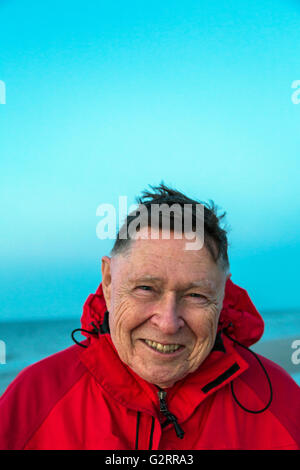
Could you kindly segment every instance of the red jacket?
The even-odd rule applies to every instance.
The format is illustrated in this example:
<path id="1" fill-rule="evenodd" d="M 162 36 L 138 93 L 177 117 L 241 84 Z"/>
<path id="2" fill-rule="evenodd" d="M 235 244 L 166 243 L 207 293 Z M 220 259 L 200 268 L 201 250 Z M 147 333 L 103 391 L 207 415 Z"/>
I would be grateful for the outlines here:
<path id="1" fill-rule="evenodd" d="M 226 285 L 225 296 L 215 345 L 211 353 L 196 371 L 178 382 L 168 390 L 164 401 L 159 399 L 157 387 L 144 381 L 120 360 L 108 333 L 90 334 L 81 344 L 72 346 L 24 369 L 10 385 L 0 399 L 0 449 L 102 449 L 106 450 L 139 449 L 167 450 L 218 449 L 300 449 L 300 388 L 283 369 L 260 355 L 261 365 L 250 351 L 235 343 L 225 335 L 225 330 L 234 339 L 248 347 L 259 339 L 263 332 L 263 322 L 245 290 L 228 280 Z M 106 308 L 100 284 L 95 294 L 90 295 L 84 305 L 81 327 L 88 330 L 103 323 Z M 160 406 L 166 406 L 169 412 L 161 413 Z M 184 433 L 183 438 L 177 437 L 181 429 Z"/>

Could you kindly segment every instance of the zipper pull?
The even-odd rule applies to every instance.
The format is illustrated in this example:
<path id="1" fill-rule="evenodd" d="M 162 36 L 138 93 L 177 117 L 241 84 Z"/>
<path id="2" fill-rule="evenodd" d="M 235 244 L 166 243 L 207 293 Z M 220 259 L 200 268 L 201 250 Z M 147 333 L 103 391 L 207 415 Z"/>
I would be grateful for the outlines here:
<path id="1" fill-rule="evenodd" d="M 159 401 L 160 405 L 160 411 L 169 421 L 173 423 L 177 437 L 181 439 L 183 438 L 185 433 L 178 423 L 177 418 L 177 417 L 168 410 L 166 400 L 166 398 L 167 392 L 161 389 L 158 392 Z"/>
<path id="2" fill-rule="evenodd" d="M 164 390 L 159 390 L 158 393 L 160 405 L 160 410 L 165 416 L 165 413 L 169 413 L 168 412 L 166 401 L 165 399 L 167 394 Z"/>

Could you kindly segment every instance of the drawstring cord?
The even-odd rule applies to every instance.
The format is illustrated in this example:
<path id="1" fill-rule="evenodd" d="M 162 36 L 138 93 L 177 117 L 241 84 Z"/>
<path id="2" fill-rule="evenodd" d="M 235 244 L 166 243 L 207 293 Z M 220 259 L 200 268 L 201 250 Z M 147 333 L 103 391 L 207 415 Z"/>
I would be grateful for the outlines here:
<path id="1" fill-rule="evenodd" d="M 93 335 L 98 335 L 107 333 L 111 332 L 109 330 L 108 316 L 109 312 L 107 310 L 104 315 L 103 323 L 99 326 L 94 322 L 89 323 L 93 326 L 93 330 L 88 330 L 80 328 L 74 329 L 71 334 L 72 340 L 79 346 L 85 348 L 89 347 L 87 346 L 82 344 L 75 339 L 74 334 L 75 332 L 80 331 Z"/>
<path id="2" fill-rule="evenodd" d="M 138 444 L 139 430 L 140 416 L 141 412 L 139 411 L 137 412 L 137 416 L 136 433 L 136 437 L 135 450 L 138 450 Z"/>
<path id="3" fill-rule="evenodd" d="M 232 341 L 248 351 L 254 356 L 260 365 L 267 379 L 270 391 L 270 396 L 267 405 L 260 410 L 251 410 L 242 405 L 238 400 L 234 392 L 233 385 L 233 381 L 230 382 L 232 395 L 236 403 L 245 411 L 250 413 L 257 414 L 264 412 L 270 405 L 272 401 L 273 397 L 273 393 L 271 381 L 267 372 L 264 366 L 259 358 L 256 353 L 249 348 L 242 344 L 238 341 L 230 336 L 225 330 L 221 331 Z M 231 322 L 227 328 L 231 326 L 233 326 Z"/>
<path id="4" fill-rule="evenodd" d="M 139 430 L 140 426 L 140 420 L 141 412 L 139 411 L 137 411 L 136 433 L 135 450 L 138 450 Z M 149 442 L 149 446 L 148 450 L 152 450 L 153 441 L 153 437 L 155 420 L 153 416 L 152 417 L 152 421 L 150 435 Z"/>
<path id="5" fill-rule="evenodd" d="M 100 328 L 95 325 L 96 324 L 92 322 L 91 325 L 94 327 L 93 330 L 88 330 L 80 328 L 74 329 L 71 333 L 72 340 L 79 346 L 85 348 L 86 348 L 89 346 L 82 344 L 76 340 L 74 336 L 75 332 L 80 331 L 93 335 L 97 335 L 100 333 L 101 335 L 101 326 Z"/>

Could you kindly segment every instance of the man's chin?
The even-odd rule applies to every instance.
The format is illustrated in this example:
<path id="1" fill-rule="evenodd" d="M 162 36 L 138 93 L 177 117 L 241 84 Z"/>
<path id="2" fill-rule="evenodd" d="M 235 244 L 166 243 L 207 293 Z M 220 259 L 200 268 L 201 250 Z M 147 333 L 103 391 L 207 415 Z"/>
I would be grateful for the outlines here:
<path id="1" fill-rule="evenodd" d="M 173 386 L 177 382 L 183 378 L 188 374 L 186 373 L 176 374 L 172 371 L 171 373 L 166 370 L 160 366 L 159 370 L 151 372 L 148 370 L 145 374 L 145 369 L 143 370 L 139 369 L 139 368 L 135 370 L 133 369 L 135 373 L 147 382 L 158 387 L 163 388 L 169 388 Z"/>

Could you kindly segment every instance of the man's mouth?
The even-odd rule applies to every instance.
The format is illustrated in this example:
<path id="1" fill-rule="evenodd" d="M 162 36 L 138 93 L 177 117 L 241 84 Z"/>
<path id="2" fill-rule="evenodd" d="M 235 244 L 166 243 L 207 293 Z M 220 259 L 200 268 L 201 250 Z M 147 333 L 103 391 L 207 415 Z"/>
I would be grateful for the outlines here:
<path id="1" fill-rule="evenodd" d="M 155 341 L 147 340 L 149 339 L 144 339 L 144 342 L 150 347 L 158 352 L 168 354 L 173 353 L 179 349 L 182 348 L 182 345 L 178 344 L 163 344 Z"/>

